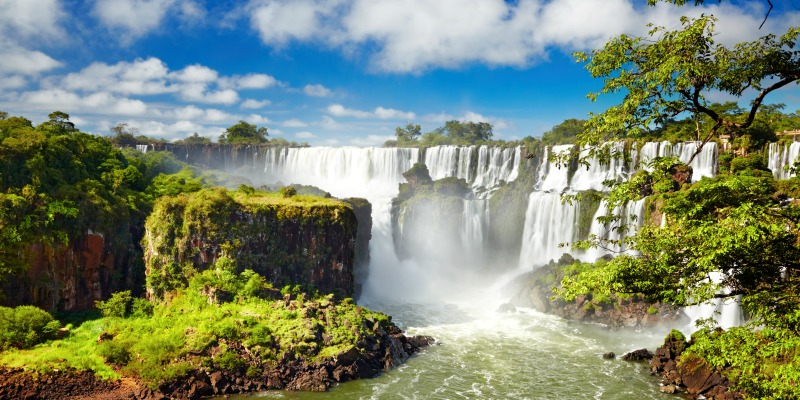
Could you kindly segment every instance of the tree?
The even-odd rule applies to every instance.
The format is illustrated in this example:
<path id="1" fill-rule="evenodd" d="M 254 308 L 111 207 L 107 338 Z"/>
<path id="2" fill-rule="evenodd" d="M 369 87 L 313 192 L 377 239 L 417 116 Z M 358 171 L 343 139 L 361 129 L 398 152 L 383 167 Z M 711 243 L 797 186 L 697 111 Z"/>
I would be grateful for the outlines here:
<path id="1" fill-rule="evenodd" d="M 129 128 L 127 123 L 118 123 L 118 124 L 110 128 L 110 131 L 115 134 L 111 139 L 112 143 L 116 146 L 121 147 L 131 147 L 135 146 L 139 144 L 146 144 L 147 142 L 143 143 L 135 136 L 138 131 L 138 129 L 134 127 Z"/>
<path id="2" fill-rule="evenodd" d="M 225 144 L 257 144 L 267 142 L 268 130 L 266 127 L 257 128 L 256 125 L 245 122 L 240 120 L 237 124 L 230 127 L 219 137 L 219 142 Z"/>
<path id="3" fill-rule="evenodd" d="M 588 97 L 594 101 L 602 94 L 626 92 L 622 102 L 601 113 L 591 115 L 587 128 L 578 138 L 579 143 L 597 145 L 608 139 L 634 135 L 682 114 L 709 117 L 713 123 L 706 130 L 697 132 L 704 144 L 716 136 L 725 133 L 734 138 L 753 124 L 757 112 L 767 95 L 800 79 L 800 54 L 795 47 L 800 28 L 793 27 L 780 37 L 770 34 L 751 42 L 743 42 L 729 48 L 714 42 L 715 17 L 708 15 L 697 18 L 681 17 L 681 29 L 669 30 L 663 27 L 652 27 L 647 37 L 633 37 L 624 35 L 611 39 L 602 49 L 575 54 L 578 60 L 587 63 L 586 68 L 593 77 L 603 78 L 605 83 L 600 92 L 590 93 Z M 711 93 L 720 92 L 741 98 L 754 89 L 756 93 L 743 117 L 727 115 L 714 109 L 705 97 Z M 671 2 L 683 4 L 685 0 L 672 0 Z"/>
<path id="4" fill-rule="evenodd" d="M 587 120 L 568 119 L 555 126 L 549 131 L 544 133 L 541 140 L 546 144 L 550 145 L 561 144 L 570 144 L 575 142 L 577 137 L 584 129 Z"/>
<path id="5" fill-rule="evenodd" d="M 56 134 L 66 134 L 71 133 L 77 131 L 74 124 L 69 120 L 70 116 L 66 113 L 59 111 L 54 111 L 48 115 L 49 120 L 41 125 L 44 129 Z"/>
<path id="6" fill-rule="evenodd" d="M 418 124 L 414 124 L 408 123 L 405 128 L 398 126 L 395 131 L 396 138 L 399 144 L 416 141 L 421 135 L 421 126 Z"/>
<path id="7" fill-rule="evenodd" d="M 190 136 L 184 139 L 176 141 L 175 143 L 185 144 L 202 145 L 211 144 L 211 138 L 203 136 L 200 136 L 196 131 Z"/>
<path id="8" fill-rule="evenodd" d="M 491 139 L 493 135 L 493 126 L 487 122 L 463 122 L 456 120 L 452 120 L 445 123 L 444 130 L 448 137 L 456 141 L 471 144 L 481 141 L 486 141 Z"/>
<path id="9" fill-rule="evenodd" d="M 579 293 L 643 293 L 652 300 L 669 302 L 681 306 L 696 304 L 712 299 L 742 295 L 742 303 L 749 315 L 769 327 L 780 327 L 800 331 L 800 207 L 792 205 L 782 207 L 771 173 L 761 177 L 742 174 L 705 179 L 686 190 L 665 193 L 652 200 L 650 204 L 659 204 L 658 210 L 666 220 L 661 226 L 645 225 L 632 237 L 625 240 L 626 246 L 638 253 L 620 255 L 601 267 L 590 271 L 566 282 L 565 291 L 570 299 Z"/>

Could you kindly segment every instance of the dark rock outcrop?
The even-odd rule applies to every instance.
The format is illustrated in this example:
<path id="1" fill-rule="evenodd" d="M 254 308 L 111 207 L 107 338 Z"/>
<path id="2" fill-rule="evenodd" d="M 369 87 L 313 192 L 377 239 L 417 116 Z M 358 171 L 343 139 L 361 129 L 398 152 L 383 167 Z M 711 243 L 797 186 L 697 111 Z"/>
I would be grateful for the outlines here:
<path id="1" fill-rule="evenodd" d="M 94 308 L 95 301 L 107 299 L 114 291 L 129 289 L 138 294 L 137 288 L 144 284 L 144 269 L 140 261 L 141 251 L 131 240 L 129 235 L 126 231 L 122 239 L 88 231 L 84 236 L 73 239 L 66 245 L 36 243 L 28 246 L 20 258 L 26 265 L 25 270 L 14 276 L 9 277 L 2 290 L 5 295 L 0 297 L 0 305 L 13 307 L 20 305 L 34 305 L 49 311 L 75 311 Z"/>
<path id="2" fill-rule="evenodd" d="M 653 373 L 661 377 L 663 385 L 661 391 L 665 393 L 685 392 L 693 398 L 701 396 L 708 399 L 721 400 L 743 400 L 742 394 L 731 390 L 732 383 L 718 371 L 711 367 L 703 360 L 695 356 L 684 356 L 684 350 L 692 344 L 687 342 L 681 333 L 674 331 L 666 339 L 664 345 L 658 348 L 650 362 Z"/>

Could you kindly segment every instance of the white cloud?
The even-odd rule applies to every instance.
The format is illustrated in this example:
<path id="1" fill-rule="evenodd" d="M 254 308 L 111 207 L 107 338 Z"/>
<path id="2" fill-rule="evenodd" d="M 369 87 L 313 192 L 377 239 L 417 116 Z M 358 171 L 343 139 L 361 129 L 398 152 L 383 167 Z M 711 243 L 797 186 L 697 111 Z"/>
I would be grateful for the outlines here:
<path id="1" fill-rule="evenodd" d="M 326 130 L 344 130 L 349 128 L 347 125 L 341 124 L 329 116 L 323 115 L 319 123 L 319 126 Z"/>
<path id="2" fill-rule="evenodd" d="M 405 112 L 394 109 L 381 107 L 377 107 L 374 111 L 374 115 L 382 119 L 406 119 L 408 120 L 413 119 L 417 116 L 412 112 Z"/>
<path id="3" fill-rule="evenodd" d="M 222 104 L 229 105 L 239 101 L 239 97 L 236 91 L 231 89 L 213 90 L 208 90 L 208 85 L 201 83 L 191 83 L 193 84 L 182 85 L 180 92 L 180 96 L 183 100 L 197 102 L 213 104 Z"/>
<path id="4" fill-rule="evenodd" d="M 125 36 L 139 37 L 159 27 L 167 12 L 170 8 L 176 4 L 175 0 L 96 0 L 93 9 L 93 14 L 108 28 L 124 31 Z"/>
<path id="5" fill-rule="evenodd" d="M 131 128 L 137 128 L 141 134 L 154 138 L 163 138 L 169 140 L 175 140 L 187 137 L 196 132 L 201 136 L 216 138 L 224 132 L 224 128 L 199 124 L 188 120 L 181 120 L 169 123 L 152 120 L 141 121 L 137 120 L 125 121 Z"/>
<path id="6" fill-rule="evenodd" d="M 301 128 L 306 127 L 309 125 L 308 124 L 298 119 L 290 119 L 285 121 L 281 124 L 283 127 L 296 128 Z"/>
<path id="7" fill-rule="evenodd" d="M 340 104 L 332 104 L 327 107 L 327 112 L 333 116 L 342 117 L 365 118 L 394 119 L 413 119 L 417 116 L 412 112 L 405 112 L 394 109 L 381 107 L 377 107 L 371 112 L 360 110 L 347 108 Z"/>
<path id="8" fill-rule="evenodd" d="M 335 15 L 338 7 L 345 2 L 334 0 L 279 0 L 273 1 L 251 0 L 249 13 L 251 26 L 259 33 L 263 42 L 281 47 L 291 40 L 307 40 L 319 35 L 327 20 Z"/>
<path id="9" fill-rule="evenodd" d="M 179 81 L 195 83 L 206 83 L 216 81 L 219 75 L 217 71 L 202 65 L 194 64 L 196 65 L 190 65 L 172 74 Z"/>
<path id="10" fill-rule="evenodd" d="M 15 46 L 4 46 L 0 45 L 0 74 L 13 74 L 34 75 L 59 67 L 62 63 L 39 51 L 34 51 Z"/>
<path id="11" fill-rule="evenodd" d="M 280 82 L 270 75 L 262 74 L 249 74 L 242 76 L 237 76 L 233 78 L 235 87 L 242 89 L 261 89 L 271 87 L 280 84 Z"/>
<path id="12" fill-rule="evenodd" d="M 0 76 L 0 89 L 16 89 L 21 88 L 27 85 L 27 79 L 20 75 L 11 75 L 7 76 Z"/>
<path id="13" fill-rule="evenodd" d="M 252 124 L 258 125 L 262 125 L 271 123 L 271 121 L 267 118 L 257 114 L 250 114 L 244 118 L 244 122 L 245 121 Z"/>
<path id="14" fill-rule="evenodd" d="M 293 40 L 320 43 L 341 50 L 348 55 L 367 50 L 372 67 L 383 72 L 416 73 L 434 68 L 458 68 L 474 63 L 496 66 L 524 67 L 547 59 L 550 51 L 557 49 L 567 52 L 597 48 L 611 37 L 624 33 L 643 35 L 647 30 L 646 22 L 651 22 L 672 28 L 678 26 L 679 17 L 684 14 L 712 13 L 719 18 L 719 39 L 726 43 L 750 40 L 767 32 L 757 30 L 765 11 L 763 4 L 752 2 L 735 5 L 726 2 L 695 7 L 678 7 L 666 4 L 650 7 L 635 6 L 631 0 L 562 0 L 558 1 L 520 0 L 511 2 L 503 0 L 355 0 L 339 1 L 305 0 L 252 0 L 250 4 L 251 25 L 260 35 L 263 43 L 280 47 Z M 800 13 L 792 11 L 771 17 L 767 29 L 778 32 L 800 23 Z"/>
<path id="15" fill-rule="evenodd" d="M 299 139 L 308 139 L 315 138 L 318 136 L 308 131 L 303 131 L 295 134 L 295 137 Z"/>
<path id="16" fill-rule="evenodd" d="M 99 62 L 95 62 L 78 72 L 71 73 L 62 78 L 60 82 L 54 86 L 72 90 L 91 91 L 106 91 L 118 93 L 143 95 L 167 93 L 176 89 L 168 86 L 169 69 L 160 59 L 152 57 L 147 59 L 137 59 L 132 62 L 121 62 L 111 65 Z"/>
<path id="17" fill-rule="evenodd" d="M 59 89 L 51 89 L 23 93 L 20 99 L 21 103 L 40 111 L 51 111 L 56 109 L 67 112 L 90 112 L 111 115 L 143 115 L 149 110 L 145 103 L 139 100 L 118 97 L 106 92 L 98 92 L 85 96 Z"/>
<path id="18" fill-rule="evenodd" d="M 327 107 L 327 112 L 332 115 L 339 117 L 367 118 L 371 116 L 369 112 L 359 110 L 349 109 L 340 104 L 332 104 Z"/>
<path id="19" fill-rule="evenodd" d="M 64 34 L 60 26 L 60 21 L 64 16 L 60 0 L 0 0 L 0 38 L 28 39 L 57 38 Z"/>
<path id="20" fill-rule="evenodd" d="M 303 89 L 304 93 L 309 96 L 320 97 L 327 97 L 332 95 L 332 91 L 324 86 L 320 84 L 307 84 Z"/>
<path id="21" fill-rule="evenodd" d="M 241 103 L 240 107 L 246 109 L 258 109 L 262 108 L 271 104 L 272 103 L 268 100 L 260 100 L 262 101 L 251 99 L 246 99 Z"/>
<path id="22" fill-rule="evenodd" d="M 349 142 L 352 146 L 366 147 L 381 146 L 386 141 L 395 139 L 395 137 L 393 136 L 369 135 L 365 138 L 361 137 L 355 138 L 351 138 Z"/>

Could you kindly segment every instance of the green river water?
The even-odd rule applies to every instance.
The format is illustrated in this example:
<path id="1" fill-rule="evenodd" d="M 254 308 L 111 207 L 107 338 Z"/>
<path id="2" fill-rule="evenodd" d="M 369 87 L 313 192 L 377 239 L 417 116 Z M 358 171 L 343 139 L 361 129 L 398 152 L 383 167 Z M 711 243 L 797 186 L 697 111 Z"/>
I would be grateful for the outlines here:
<path id="1" fill-rule="evenodd" d="M 340 385 L 325 393 L 271 391 L 230 397 L 234 399 L 258 398 L 277 399 L 634 399 L 667 399 L 673 397 L 659 393 L 658 379 L 650 374 L 646 363 L 602 359 L 602 354 L 611 350 L 618 355 L 644 346 L 652 350 L 663 341 L 666 331 L 641 332 L 610 330 L 600 326 L 568 321 L 531 310 L 520 309 L 515 313 L 497 313 L 497 304 L 482 305 L 445 303 L 434 305 L 409 304 L 395 305 L 367 302 L 362 305 L 392 315 L 395 322 L 408 333 L 435 336 L 437 343 L 414 357 L 405 364 L 376 378 L 349 382 Z"/>

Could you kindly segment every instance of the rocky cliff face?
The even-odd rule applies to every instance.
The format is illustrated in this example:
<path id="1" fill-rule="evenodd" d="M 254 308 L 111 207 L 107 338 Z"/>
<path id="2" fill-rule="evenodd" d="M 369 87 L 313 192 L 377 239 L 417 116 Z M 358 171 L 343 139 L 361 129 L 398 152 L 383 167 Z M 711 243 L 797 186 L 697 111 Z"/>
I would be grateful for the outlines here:
<path id="1" fill-rule="evenodd" d="M 289 199 L 266 195 L 232 192 L 216 189 L 159 200 L 147 220 L 144 244 L 148 295 L 159 298 L 186 284 L 186 278 L 195 272 L 205 270 L 223 255 L 234 260 L 239 270 L 250 269 L 263 276 L 276 287 L 299 284 L 326 293 L 335 293 L 344 297 L 351 297 L 355 294 L 354 265 L 357 258 L 358 222 L 352 206 L 337 200 L 299 196 Z"/>
<path id="2" fill-rule="evenodd" d="M 0 299 L 0 303 L 11 307 L 26 304 L 35 305 L 46 310 L 76 311 L 93 308 L 95 301 L 107 299 L 113 292 L 125 288 L 139 288 L 144 282 L 142 263 L 135 258 L 136 249 L 133 243 L 116 243 L 102 234 L 90 232 L 80 238 L 74 239 L 67 245 L 58 245 L 38 243 L 30 245 L 23 253 L 21 259 L 28 267 L 21 273 L 9 279 L 4 285 L 5 299 Z"/>

